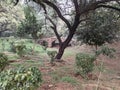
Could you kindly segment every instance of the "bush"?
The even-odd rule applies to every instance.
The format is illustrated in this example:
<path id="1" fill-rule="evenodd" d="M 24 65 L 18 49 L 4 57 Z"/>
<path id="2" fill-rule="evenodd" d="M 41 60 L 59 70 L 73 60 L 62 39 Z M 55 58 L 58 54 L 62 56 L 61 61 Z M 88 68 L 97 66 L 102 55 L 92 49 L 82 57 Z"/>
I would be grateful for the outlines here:
<path id="1" fill-rule="evenodd" d="M 27 39 L 26 42 L 29 43 L 33 43 L 33 40 L 31 39 Z"/>
<path id="2" fill-rule="evenodd" d="M 0 73 L 8 64 L 8 58 L 4 53 L 0 53 Z"/>
<path id="3" fill-rule="evenodd" d="M 33 67 L 26 69 L 23 67 L 21 67 L 16 69 L 12 69 L 5 71 L 1 72 L 0 77 L 0 90 L 33 90 L 38 87 L 41 83 L 42 82 L 41 77 L 42 79 L 41 74 L 41 73 L 38 68 L 34 67 Z"/>
<path id="4" fill-rule="evenodd" d="M 44 40 L 41 42 L 41 43 L 43 50 L 46 50 L 48 46 L 48 42 Z"/>
<path id="5" fill-rule="evenodd" d="M 88 73 L 92 72 L 94 67 L 94 62 L 96 59 L 95 55 L 93 55 L 82 53 L 78 53 L 76 56 L 76 61 L 77 73 L 80 74 L 84 77 L 86 77 Z"/>
<path id="6" fill-rule="evenodd" d="M 87 20 L 83 23 L 82 23 L 78 29 L 77 33 L 76 33 L 78 37 L 77 39 L 81 41 L 83 41 L 81 42 L 89 45 L 94 46 L 95 46 L 97 50 L 97 47 L 105 44 L 106 43 L 112 43 L 117 40 L 118 36 L 117 38 L 117 35 L 119 31 L 119 26 L 118 21 L 119 23 L 118 16 L 114 13 L 113 15 L 113 11 L 109 10 L 99 9 L 101 10 L 97 10 L 93 13 L 89 13 L 88 15 L 89 19 Z"/>
<path id="7" fill-rule="evenodd" d="M 9 50 L 13 52 L 16 53 L 21 57 L 25 54 L 26 44 L 25 46 L 24 42 L 20 41 L 16 42 L 11 42 L 10 49 L 12 50 Z"/>
<path id="8" fill-rule="evenodd" d="M 21 57 L 24 55 L 25 51 L 24 51 L 26 47 L 24 44 L 19 44 L 15 46 L 17 54 Z"/>
<path id="9" fill-rule="evenodd" d="M 5 40 L 6 39 L 2 38 L 1 39 L 2 51 L 6 50 L 5 49 Z"/>
<path id="10" fill-rule="evenodd" d="M 51 58 L 50 63 L 53 64 L 55 57 L 57 53 L 57 51 L 47 51 L 48 56 Z"/>
<path id="11" fill-rule="evenodd" d="M 114 54 L 116 50 L 114 48 L 110 48 L 107 46 L 102 46 L 100 50 L 98 50 L 95 52 L 97 57 L 98 56 L 101 54 L 108 56 L 111 58 L 114 57 Z"/>
<path id="12" fill-rule="evenodd" d="M 16 53 L 15 44 L 14 46 L 15 42 L 11 41 L 13 42 L 10 42 L 10 52 L 12 52 Z"/>

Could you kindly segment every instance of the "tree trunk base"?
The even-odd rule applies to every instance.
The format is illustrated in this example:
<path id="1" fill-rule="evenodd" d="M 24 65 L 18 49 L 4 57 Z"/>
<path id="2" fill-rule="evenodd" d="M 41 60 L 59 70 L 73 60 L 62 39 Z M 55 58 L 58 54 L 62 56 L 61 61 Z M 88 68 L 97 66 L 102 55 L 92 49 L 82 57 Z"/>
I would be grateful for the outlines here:
<path id="1" fill-rule="evenodd" d="M 64 60 L 60 59 L 55 59 L 55 62 L 64 62 Z"/>

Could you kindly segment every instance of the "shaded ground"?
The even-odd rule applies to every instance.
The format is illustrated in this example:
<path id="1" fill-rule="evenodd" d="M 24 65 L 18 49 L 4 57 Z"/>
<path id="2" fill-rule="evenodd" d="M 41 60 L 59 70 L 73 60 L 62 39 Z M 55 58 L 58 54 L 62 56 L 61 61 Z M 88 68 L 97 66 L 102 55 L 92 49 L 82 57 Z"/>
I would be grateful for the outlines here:
<path id="1" fill-rule="evenodd" d="M 117 43 L 110 45 L 110 47 L 114 47 L 116 49 L 116 53 L 115 54 L 116 58 L 111 58 L 113 59 L 104 56 L 100 56 L 98 59 L 98 67 L 102 59 L 104 63 L 104 65 L 101 76 L 100 77 L 100 81 L 98 86 L 97 85 L 97 78 L 93 76 L 93 79 L 95 80 L 85 80 L 83 79 L 79 76 L 76 77 L 75 74 L 75 63 L 74 65 L 75 59 L 75 54 L 79 52 L 91 52 L 91 47 L 84 45 L 80 47 L 68 48 L 64 56 L 64 62 L 60 63 L 56 63 L 56 65 L 52 67 L 51 66 L 50 64 L 46 63 L 44 67 L 40 67 L 40 71 L 41 70 L 43 74 L 44 82 L 40 88 L 38 90 L 120 90 L 120 59 L 119 61 L 120 55 L 120 43 Z M 75 81 L 75 82 L 69 81 L 71 80 L 63 80 L 64 76 L 65 77 L 73 78 L 73 81 Z M 94 72 L 94 73 L 98 78 L 99 72 L 100 71 L 96 69 Z M 95 88 L 97 87 L 99 88 L 97 89 Z"/>
<path id="2" fill-rule="evenodd" d="M 93 73 L 94 73 L 92 77 L 91 75 L 91 80 L 86 80 L 84 79 L 80 76 L 76 76 L 75 73 L 75 57 L 76 53 L 81 52 L 86 52 L 91 53 L 92 49 L 90 46 L 82 45 L 83 46 L 69 47 L 67 48 L 63 57 L 63 60 L 65 61 L 58 63 L 59 62 L 55 62 L 55 66 L 51 66 L 51 64 L 49 64 L 49 59 L 47 55 L 45 53 L 32 55 L 28 55 L 22 59 L 16 56 L 12 57 L 12 54 L 5 52 L 10 55 L 11 61 L 13 61 L 10 66 L 7 68 L 21 65 L 28 66 L 35 66 L 39 67 L 43 77 L 43 81 L 42 85 L 37 89 L 40 90 L 120 90 L 120 42 L 118 43 L 116 43 L 109 46 L 112 47 L 116 49 L 115 58 L 109 58 L 104 56 L 100 56 L 97 60 L 97 65 Z M 100 78 L 99 85 L 97 84 L 98 78 L 97 78 L 99 74 L 100 70 L 98 68 L 100 65 L 101 59 L 104 63 L 104 67 L 103 65 L 102 72 Z M 98 87 L 98 89 L 95 88 Z"/>

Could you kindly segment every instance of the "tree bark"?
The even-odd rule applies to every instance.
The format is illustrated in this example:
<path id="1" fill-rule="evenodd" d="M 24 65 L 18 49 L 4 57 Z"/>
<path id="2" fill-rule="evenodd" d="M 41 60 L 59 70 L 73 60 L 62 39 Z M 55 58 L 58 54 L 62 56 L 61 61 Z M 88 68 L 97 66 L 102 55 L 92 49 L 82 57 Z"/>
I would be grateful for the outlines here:
<path id="1" fill-rule="evenodd" d="M 56 58 L 59 62 L 62 57 L 64 53 L 64 51 L 70 42 L 73 37 L 75 30 L 72 31 L 74 32 L 70 32 L 70 33 L 65 41 L 62 43 L 61 44 L 59 48 L 58 52 L 55 58 L 55 60 Z"/>
<path id="2" fill-rule="evenodd" d="M 64 53 L 65 47 L 66 49 L 66 45 L 65 44 L 61 44 L 59 48 L 59 50 L 55 58 L 56 59 L 58 60 L 56 61 L 60 61 L 60 60 Z"/>

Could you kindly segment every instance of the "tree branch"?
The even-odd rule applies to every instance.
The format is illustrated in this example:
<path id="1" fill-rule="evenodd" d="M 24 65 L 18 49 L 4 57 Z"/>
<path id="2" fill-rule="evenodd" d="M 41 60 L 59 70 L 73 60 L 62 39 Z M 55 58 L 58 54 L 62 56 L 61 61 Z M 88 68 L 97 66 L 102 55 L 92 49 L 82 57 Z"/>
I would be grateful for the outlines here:
<path id="1" fill-rule="evenodd" d="M 60 35 L 58 33 L 56 25 L 49 16 L 46 16 L 46 18 L 50 21 L 53 26 L 50 27 L 53 29 L 53 30 L 59 42 L 60 45 L 62 42 Z"/>
<path id="2" fill-rule="evenodd" d="M 76 14 L 80 13 L 79 12 L 79 8 L 78 1 L 77 0 L 73 0 L 74 6 L 75 6 Z"/>
<path id="3" fill-rule="evenodd" d="M 69 22 L 62 14 L 57 6 L 53 3 L 47 0 L 42 0 L 42 2 L 43 2 L 54 9 L 58 15 L 60 19 L 64 21 L 68 27 L 69 28 L 71 28 L 71 26 Z"/>
<path id="4" fill-rule="evenodd" d="M 84 7 L 80 13 L 80 14 L 84 14 L 92 10 L 94 10 L 98 8 L 103 7 L 114 9 L 115 9 L 115 7 L 111 7 L 110 5 L 110 7 L 106 5 L 105 6 L 101 4 L 107 4 L 105 3 L 117 0 L 112 0 L 101 0 L 97 1 L 95 0 L 95 1 L 90 3 L 85 7 Z M 118 0 L 116 1 L 118 1 L 120 1 L 120 0 Z M 116 9 L 117 11 L 117 8 Z M 118 8 L 118 10 L 119 10 L 119 9 Z"/>
<path id="5" fill-rule="evenodd" d="M 0 12 L 7 12 L 6 8 L 5 10 L 0 4 Z"/>
<path id="6" fill-rule="evenodd" d="M 105 8 L 113 9 L 119 11 L 120 11 L 120 8 L 114 7 L 115 6 L 105 5 L 98 5 L 96 8 L 104 7 Z"/>

